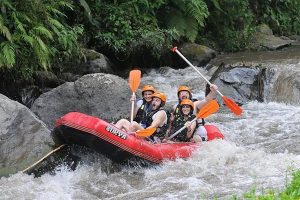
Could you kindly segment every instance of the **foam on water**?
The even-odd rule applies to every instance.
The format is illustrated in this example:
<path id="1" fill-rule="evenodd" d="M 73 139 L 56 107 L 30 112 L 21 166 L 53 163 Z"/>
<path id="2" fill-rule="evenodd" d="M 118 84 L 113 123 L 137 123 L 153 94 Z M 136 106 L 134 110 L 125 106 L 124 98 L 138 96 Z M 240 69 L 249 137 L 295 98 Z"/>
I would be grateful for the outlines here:
<path id="1" fill-rule="evenodd" d="M 292 172 L 300 167 L 299 145 L 300 139 L 300 106 L 295 106 L 272 102 L 266 103 L 251 102 L 241 108 L 245 111 L 241 117 L 234 116 L 226 107 L 222 107 L 218 113 L 208 118 L 206 122 L 215 124 L 225 136 L 225 140 L 220 140 L 204 143 L 193 154 L 190 159 L 179 159 L 175 161 L 166 161 L 162 164 L 148 168 L 136 167 L 132 168 L 124 167 L 117 170 L 103 170 L 104 166 L 103 160 L 92 162 L 88 164 L 82 164 L 73 172 L 63 167 L 57 170 L 55 175 L 46 174 L 39 178 L 20 173 L 0 178 L 0 199 L 109 199 L 212 199 L 216 196 L 220 199 L 228 199 L 234 195 L 241 195 L 255 187 L 259 193 L 269 189 L 282 190 L 286 184 L 290 180 Z M 177 99 L 177 89 L 179 84 L 185 84 L 190 85 L 195 96 L 203 97 L 205 93 L 197 88 L 204 89 L 204 84 L 195 74 L 191 73 L 189 68 L 178 70 L 166 68 L 162 71 L 153 70 L 144 75 L 141 84 L 154 84 L 158 89 L 167 93 L 169 102 L 175 103 Z"/>

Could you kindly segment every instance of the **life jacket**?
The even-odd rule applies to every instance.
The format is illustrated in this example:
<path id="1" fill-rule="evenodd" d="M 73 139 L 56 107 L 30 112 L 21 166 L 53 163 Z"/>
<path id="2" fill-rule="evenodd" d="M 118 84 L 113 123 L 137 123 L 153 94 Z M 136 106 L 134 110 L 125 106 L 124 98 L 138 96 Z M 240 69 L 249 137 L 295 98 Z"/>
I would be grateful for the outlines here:
<path id="1" fill-rule="evenodd" d="M 136 116 L 134 119 L 134 122 L 135 120 L 138 124 L 139 123 L 144 119 L 147 114 L 147 113 L 151 112 L 151 103 L 147 102 L 143 99 L 143 101 L 142 105 L 138 108 Z"/>
<path id="2" fill-rule="evenodd" d="M 179 117 L 181 114 L 181 110 L 180 112 L 181 108 L 180 103 L 178 104 L 177 105 L 175 109 L 173 114 L 174 118 L 174 119 Z"/>
<path id="3" fill-rule="evenodd" d="M 158 112 L 158 111 L 163 110 L 166 112 L 167 118 L 167 123 L 162 126 L 163 127 L 158 127 L 154 133 L 150 137 L 153 141 L 154 137 L 154 136 L 159 137 L 161 139 L 165 138 L 165 135 L 169 126 L 170 120 L 170 115 L 169 111 L 166 110 L 162 107 L 160 107 L 160 108 L 154 111 L 152 111 L 146 115 L 144 119 L 142 120 L 141 124 L 145 124 L 145 126 L 146 128 L 150 126 L 152 124 L 153 120 L 152 116 Z"/>
<path id="4" fill-rule="evenodd" d="M 181 108 L 180 103 L 178 104 L 177 105 L 175 109 L 173 114 L 174 118 L 174 119 L 180 117 L 182 115 L 181 112 Z M 199 120 L 197 120 L 197 126 L 202 125 L 202 127 L 205 123 L 205 121 L 203 117 L 201 121 Z M 196 99 L 190 99 L 194 102 L 198 100 Z"/>
<path id="5" fill-rule="evenodd" d="M 196 116 L 192 114 L 188 116 L 189 117 L 185 120 L 183 115 L 181 114 L 174 118 L 174 119 L 171 125 L 170 134 L 171 135 L 173 134 L 181 128 L 184 127 L 185 123 L 188 121 L 192 121 Z M 173 140 L 181 142 L 188 142 L 192 138 L 194 133 L 192 135 L 189 139 L 187 136 L 187 129 L 184 129 L 173 138 Z M 195 130 L 196 130 L 198 126 L 197 124 Z"/>

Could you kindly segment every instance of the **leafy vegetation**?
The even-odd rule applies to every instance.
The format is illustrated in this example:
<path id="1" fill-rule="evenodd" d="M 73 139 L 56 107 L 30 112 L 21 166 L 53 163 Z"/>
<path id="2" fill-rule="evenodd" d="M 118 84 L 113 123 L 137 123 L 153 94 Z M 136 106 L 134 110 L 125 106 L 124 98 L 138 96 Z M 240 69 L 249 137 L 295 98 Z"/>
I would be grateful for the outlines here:
<path id="1" fill-rule="evenodd" d="M 27 73 L 42 69 L 45 70 L 49 70 L 52 64 L 61 62 L 66 56 L 70 57 L 80 51 L 77 41 L 78 36 L 82 33 L 82 27 L 78 26 L 70 27 L 62 20 L 66 17 L 62 10 L 63 9 L 72 9 L 72 5 L 70 2 L 57 0 L 44 2 L 27 0 L 21 1 L 4 0 L 0 2 L 1 11 L 0 20 L 0 28 L 1 32 L 0 39 L 0 68 L 8 69 L 12 68 L 17 69 L 18 72 L 24 72 L 21 76 L 27 76 Z"/>
<path id="2" fill-rule="evenodd" d="M 248 44 L 249 40 L 254 29 L 253 19 L 253 15 L 249 6 L 249 1 L 233 0 L 222 0 L 224 1 L 217 0 L 207 1 L 210 14 L 207 20 L 207 25 L 204 34 L 211 40 L 215 41 L 220 49 L 227 51 L 237 51 L 246 48 Z"/>
<path id="3" fill-rule="evenodd" d="M 293 173 L 293 178 L 291 182 L 285 189 L 283 192 L 277 193 L 271 190 L 267 191 L 265 194 L 261 195 L 256 195 L 256 191 L 257 190 L 253 189 L 249 192 L 245 194 L 243 199 L 252 200 L 296 200 L 300 199 L 300 171 L 297 171 Z M 237 199 L 235 196 L 234 199 Z"/>
<path id="4" fill-rule="evenodd" d="M 300 1 L 296 0 L 287 0 L 283 1 L 279 0 L 266 1 L 262 0 L 256 0 L 254 4 L 255 4 L 253 10 L 256 14 L 257 21 L 262 22 L 268 24 L 275 33 L 281 35 L 285 35 L 300 34 L 300 23 L 299 25 L 300 15 L 299 13 L 300 9 Z"/>
<path id="5" fill-rule="evenodd" d="M 155 17 L 155 13 L 160 6 L 165 2 L 163 1 L 155 1 L 155 4 L 150 1 L 140 1 L 121 1 L 117 3 L 109 3 L 112 1 L 101 1 L 100 6 L 94 9 L 96 13 L 94 17 L 99 23 L 97 30 L 95 34 L 94 43 L 99 47 L 107 47 L 117 55 L 121 55 L 126 58 L 146 48 L 151 52 L 153 56 L 159 56 L 164 46 L 172 41 L 177 35 L 174 30 L 162 29 L 158 27 L 158 19 Z"/>
<path id="6" fill-rule="evenodd" d="M 140 57 L 143 53 L 153 57 L 153 59 L 158 60 L 166 49 L 169 49 L 174 41 L 195 41 L 199 28 L 204 26 L 205 19 L 208 15 L 208 11 L 205 3 L 201 0 L 175 0 L 177 1 L 165 0 L 153 1 L 149 0 L 119 1 L 99 0 L 93 1 L 89 0 L 83 1 L 79 4 L 85 12 L 85 18 L 75 19 L 85 25 L 85 30 L 90 37 L 87 41 L 88 45 L 100 50 L 105 50 L 107 54 L 121 61 L 128 60 L 132 62 Z M 81 16 L 78 12 L 75 16 Z"/>
<path id="7" fill-rule="evenodd" d="M 299 19 L 300 21 L 300 2 L 296 0 L 273 0 L 269 1 L 257 0 L 161 0 L 154 1 L 148 0 L 85 0 L 75 1 L 67 0 L 39 1 L 27 0 L 20 2 L 9 0 L 2 0 L 0 4 L 1 9 L 0 22 L 0 68 L 29 68 L 33 71 L 39 69 L 49 70 L 52 65 L 62 68 L 67 63 L 78 62 L 80 57 L 80 46 L 97 49 L 118 60 L 132 62 L 143 52 L 149 52 L 149 56 L 158 59 L 166 49 L 170 47 L 174 42 L 178 43 L 187 41 L 194 42 L 213 41 L 217 48 L 227 51 L 238 51 L 246 48 L 256 25 L 260 23 L 266 23 L 270 25 L 275 33 L 288 35 L 300 33 Z"/>
<path id="8" fill-rule="evenodd" d="M 198 34 L 199 29 L 204 27 L 205 20 L 208 16 L 208 10 L 207 6 L 205 2 L 201 0 L 174 0 L 167 3 L 165 7 L 162 8 L 163 14 L 161 17 L 163 21 L 162 25 L 170 29 L 175 28 L 178 32 L 180 37 L 188 41 L 194 42 Z"/>
<path id="9" fill-rule="evenodd" d="M 75 65 L 80 62 L 82 57 L 81 48 L 94 49 L 106 55 L 117 64 L 123 68 L 131 66 L 153 66 L 161 64 L 162 59 L 173 45 L 177 45 L 183 42 L 194 42 L 207 44 L 213 48 L 225 51 L 237 51 L 247 49 L 251 36 L 258 24 L 265 23 L 269 25 L 275 34 L 284 35 L 300 34 L 300 1 L 296 0 L 215 0 L 93 0 L 54 0 L 50 1 L 32 0 L 17 1 L 9 0 L 1 0 L 0 5 L 0 77 L 19 77 L 30 79 L 35 70 L 48 70 L 58 72 L 64 71 L 67 67 Z M 12 76 L 5 76 L 8 72 Z"/>

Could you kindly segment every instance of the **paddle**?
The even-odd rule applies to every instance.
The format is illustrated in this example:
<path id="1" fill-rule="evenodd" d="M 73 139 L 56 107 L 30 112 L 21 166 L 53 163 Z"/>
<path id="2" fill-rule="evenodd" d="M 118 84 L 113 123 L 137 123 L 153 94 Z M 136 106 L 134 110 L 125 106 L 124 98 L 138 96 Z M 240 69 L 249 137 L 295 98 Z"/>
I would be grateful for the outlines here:
<path id="1" fill-rule="evenodd" d="M 132 95 L 134 96 L 136 91 L 138 88 L 140 83 L 141 75 L 141 71 L 139 70 L 131 70 L 129 76 L 129 85 L 131 90 L 133 94 Z M 131 119 L 130 121 L 132 124 L 133 120 L 134 105 L 134 101 L 132 101 L 131 112 Z"/>
<path id="2" fill-rule="evenodd" d="M 145 129 L 144 129 L 136 131 L 135 135 L 139 137 L 148 137 L 152 135 L 156 130 L 156 128 L 147 128 Z"/>
<path id="3" fill-rule="evenodd" d="M 212 100 L 204 106 L 203 107 L 197 114 L 196 118 L 194 118 L 191 122 L 191 123 L 200 118 L 205 118 L 214 113 L 218 111 L 219 107 L 219 105 L 216 100 Z M 141 137 L 148 137 L 152 135 L 156 130 L 156 128 L 145 128 L 147 129 L 138 130 L 135 134 L 136 136 Z M 174 137 L 179 133 L 187 127 L 182 127 L 182 128 L 168 138 L 166 139 L 170 139 Z"/>
<path id="4" fill-rule="evenodd" d="M 218 90 L 217 91 L 217 92 L 222 98 L 225 104 L 234 114 L 239 115 L 242 113 L 242 109 L 232 100 L 225 96 Z M 177 47 L 175 47 L 172 49 L 174 53 L 175 52 L 187 63 L 204 79 L 211 87 L 212 83 L 202 75 L 200 71 L 185 58 L 177 49 Z"/>
<path id="5" fill-rule="evenodd" d="M 218 111 L 219 107 L 219 105 L 216 100 L 212 100 L 204 106 L 202 108 L 197 114 L 195 118 L 190 122 L 192 123 L 196 121 L 196 120 L 201 118 L 205 118 L 214 113 Z M 167 138 L 166 139 L 166 140 L 170 140 L 171 139 L 177 135 L 187 127 L 184 126 L 181 128 L 173 134 Z"/>

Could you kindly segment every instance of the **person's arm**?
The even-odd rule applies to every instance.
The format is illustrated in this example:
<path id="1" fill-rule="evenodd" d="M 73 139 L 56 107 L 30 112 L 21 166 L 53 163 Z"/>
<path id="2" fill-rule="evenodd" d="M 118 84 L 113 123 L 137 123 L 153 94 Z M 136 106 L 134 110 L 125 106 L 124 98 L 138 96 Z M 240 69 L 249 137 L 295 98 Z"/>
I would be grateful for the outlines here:
<path id="1" fill-rule="evenodd" d="M 194 108 L 194 114 L 196 114 L 202 107 L 208 103 L 209 102 L 205 99 L 201 100 L 198 100 L 194 102 L 194 106 L 195 110 Z"/>
<path id="2" fill-rule="evenodd" d="M 216 90 L 219 88 L 215 85 L 213 83 L 210 87 L 210 91 L 208 95 L 202 100 L 198 100 L 194 102 L 195 111 L 197 112 L 199 110 L 211 100 L 215 98 L 216 92 Z"/>
<path id="3" fill-rule="evenodd" d="M 133 115 L 135 119 L 138 110 L 141 106 L 143 104 L 143 100 L 140 100 L 136 101 L 136 97 L 134 98 L 132 98 L 130 99 L 135 101 L 134 110 L 134 114 Z"/>
<path id="4" fill-rule="evenodd" d="M 216 85 L 212 84 L 210 87 L 210 92 L 209 93 L 205 98 L 207 102 L 215 98 L 217 92 L 215 92 L 219 89 L 218 88 Z"/>
<path id="5" fill-rule="evenodd" d="M 195 130 L 196 126 L 196 121 L 195 121 L 192 123 L 189 121 L 185 123 L 185 125 L 187 128 L 187 138 L 191 138 Z"/>
<path id="6" fill-rule="evenodd" d="M 170 124 L 172 124 L 174 120 L 174 116 L 175 118 L 174 114 L 176 110 L 178 104 L 175 104 L 172 108 L 170 116 Z"/>
<path id="7" fill-rule="evenodd" d="M 149 127 L 150 128 L 157 128 L 159 127 L 161 123 L 165 121 L 167 116 L 165 112 L 166 111 L 161 110 L 157 112 L 156 115 L 156 116 L 152 123 Z"/>

